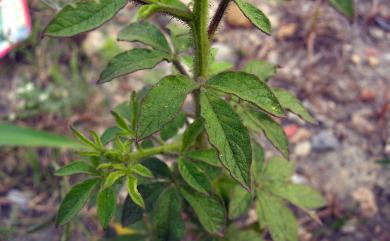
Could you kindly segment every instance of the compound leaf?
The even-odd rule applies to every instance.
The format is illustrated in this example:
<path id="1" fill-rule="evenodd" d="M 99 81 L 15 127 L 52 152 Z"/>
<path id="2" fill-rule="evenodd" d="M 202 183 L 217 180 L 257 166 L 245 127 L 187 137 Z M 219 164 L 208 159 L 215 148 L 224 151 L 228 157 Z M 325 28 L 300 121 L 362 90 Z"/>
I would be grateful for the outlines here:
<path id="1" fill-rule="evenodd" d="M 54 18 L 47 27 L 45 31 L 45 35 L 59 37 L 67 37 L 76 35 L 80 33 L 88 31 L 96 28 L 112 18 L 117 12 L 127 4 L 127 0 L 101 0 L 97 1 L 93 0 L 86 0 L 80 1 L 74 4 L 70 4 L 64 7 Z"/>
<path id="2" fill-rule="evenodd" d="M 273 91 L 283 108 L 290 110 L 291 112 L 296 114 L 304 120 L 310 123 L 315 123 L 315 121 L 313 117 L 308 113 L 304 107 L 300 102 L 294 95 L 287 91 L 282 89 L 276 88 Z"/>
<path id="3" fill-rule="evenodd" d="M 298 241 L 298 226 L 297 221 L 290 209 L 287 207 L 281 199 L 263 191 L 257 192 L 256 211 L 261 225 L 267 227 L 269 230 L 273 240 L 278 241 Z"/>
<path id="4" fill-rule="evenodd" d="M 243 71 L 257 76 L 261 81 L 266 82 L 273 76 L 277 73 L 276 72 L 277 66 L 271 63 L 265 61 L 257 60 L 251 60 L 244 66 Z"/>
<path id="5" fill-rule="evenodd" d="M 97 83 L 100 84 L 108 82 L 115 78 L 132 73 L 136 71 L 146 69 L 150 69 L 154 67 L 166 58 L 166 54 L 162 52 L 154 50 L 138 48 L 123 52 L 115 56 L 108 64 L 101 74 L 99 79 Z"/>
<path id="6" fill-rule="evenodd" d="M 230 219 L 234 219 L 239 217 L 245 213 L 250 207 L 252 200 L 252 195 L 248 191 L 244 189 L 240 186 L 235 186 L 231 193 L 230 197 L 229 208 L 229 217 Z"/>
<path id="7" fill-rule="evenodd" d="M 145 205 L 144 200 L 142 196 L 138 190 L 138 180 L 134 177 L 130 175 L 128 177 L 128 181 L 127 185 L 128 193 L 131 198 L 136 204 L 142 208 L 145 208 Z"/>
<path id="8" fill-rule="evenodd" d="M 222 204 L 216 197 L 212 196 L 207 196 L 198 192 L 189 191 L 183 188 L 179 190 L 183 196 L 190 205 L 191 205 L 205 230 L 210 233 L 214 233 L 215 234 L 220 232 L 224 226 L 226 221 L 224 208 Z"/>
<path id="9" fill-rule="evenodd" d="M 272 29 L 270 21 L 266 15 L 260 10 L 253 5 L 249 3 L 244 0 L 234 0 L 237 5 L 243 13 L 256 27 L 262 31 L 267 34 L 270 34 Z"/>
<path id="10" fill-rule="evenodd" d="M 119 41 L 138 41 L 150 46 L 157 50 L 163 51 L 169 53 L 171 52 L 169 45 L 166 39 L 160 30 L 156 26 L 151 24 L 147 22 L 137 22 L 131 24 L 120 31 L 118 38 Z"/>
<path id="11" fill-rule="evenodd" d="M 330 4 L 336 9 L 344 15 L 351 20 L 353 19 L 354 15 L 354 4 L 353 0 L 330 0 Z"/>
<path id="12" fill-rule="evenodd" d="M 233 178 L 234 178 L 245 187 L 249 190 L 251 185 L 250 176 L 250 170 L 252 158 L 250 139 L 247 129 L 242 124 L 239 117 L 226 102 L 216 97 L 212 96 L 206 92 L 202 90 L 200 99 L 201 107 L 201 114 L 205 121 L 205 125 L 208 135 L 210 143 L 218 150 L 219 158 L 224 166 L 228 169 Z"/>
<path id="13" fill-rule="evenodd" d="M 97 185 L 99 183 L 99 179 L 95 178 L 93 179 L 89 179 L 78 184 L 72 187 L 70 191 L 66 195 L 63 200 L 59 208 L 56 224 L 63 225 L 67 223 L 79 213 L 82 208 L 86 203 L 92 191 Z"/>
<path id="14" fill-rule="evenodd" d="M 181 175 L 186 182 L 190 186 L 195 189 L 195 190 L 207 195 L 211 190 L 211 185 L 207 176 L 201 171 L 198 168 L 195 164 L 189 161 L 184 160 L 183 158 L 179 158 L 178 163 L 178 165 L 179 171 Z"/>
<path id="15" fill-rule="evenodd" d="M 57 170 L 55 173 L 56 176 L 67 176 L 77 174 L 91 174 L 95 173 L 95 172 L 94 168 L 90 165 L 83 161 L 75 161 Z"/>
<path id="16" fill-rule="evenodd" d="M 194 143 L 197 138 L 202 132 L 204 129 L 204 123 L 202 119 L 200 118 L 191 123 L 191 124 L 185 131 L 182 138 L 182 150 L 186 150 L 187 149 Z"/>
<path id="17" fill-rule="evenodd" d="M 188 93 L 189 93 L 197 87 L 196 83 L 187 77 L 180 75 L 174 75 L 165 77 L 156 84 L 149 92 L 142 102 L 138 124 L 137 133 L 137 137 L 141 139 L 150 135 L 161 129 L 177 115 Z"/>
<path id="18" fill-rule="evenodd" d="M 168 240 L 173 241 L 180 241 L 184 235 L 185 229 L 184 222 L 181 217 L 181 213 L 182 201 L 179 196 L 177 192 L 174 188 L 170 188 L 163 192 L 160 197 L 153 218 L 153 224 L 156 235 L 155 240 L 164 241 Z"/>
<path id="19" fill-rule="evenodd" d="M 254 104 L 258 107 L 274 115 L 279 116 L 284 116 L 285 114 L 283 109 L 275 96 L 270 88 L 262 81 L 261 81 L 254 75 L 243 72 L 238 72 L 228 71 L 216 75 L 206 82 L 207 86 L 218 90 L 226 93 L 233 94 L 246 101 L 250 102 Z"/>
<path id="20" fill-rule="evenodd" d="M 115 194 L 112 188 L 108 188 L 99 192 L 97 198 L 97 214 L 99 218 L 101 224 L 104 228 L 107 227 L 110 221 L 114 214 L 116 206 L 116 199 Z"/>

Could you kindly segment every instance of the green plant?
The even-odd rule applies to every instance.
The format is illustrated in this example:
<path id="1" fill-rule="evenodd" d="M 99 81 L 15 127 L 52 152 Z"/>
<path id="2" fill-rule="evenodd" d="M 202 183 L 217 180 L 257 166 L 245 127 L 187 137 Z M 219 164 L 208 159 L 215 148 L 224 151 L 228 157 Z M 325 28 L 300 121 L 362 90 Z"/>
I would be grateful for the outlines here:
<path id="1" fill-rule="evenodd" d="M 137 21 L 124 28 L 119 34 L 119 41 L 141 42 L 148 47 L 133 49 L 119 54 L 112 59 L 102 73 L 97 83 L 102 84 L 124 75 L 143 69 L 150 69 L 165 60 L 174 66 L 173 75 L 166 76 L 145 92 L 132 93 L 130 100 L 111 111 L 117 126 L 110 127 L 100 136 L 94 132 L 90 132 L 90 138 L 74 128 L 72 130 L 85 147 L 80 159 L 58 170 L 56 174 L 60 176 L 86 174 L 89 178 L 72 187 L 63 200 L 58 212 L 57 223 L 63 225 L 71 221 L 88 201 L 95 202 L 92 194 L 96 192 L 97 215 L 103 227 L 107 227 L 115 212 L 118 191 L 125 183 L 128 194 L 122 208 L 122 224 L 137 227 L 137 235 L 130 240 L 261 240 L 268 230 L 274 241 L 298 241 L 298 225 L 293 213 L 288 206 L 288 202 L 316 217 L 313 210 L 326 204 L 320 194 L 308 187 L 291 183 L 291 177 L 295 170 L 294 161 L 288 161 L 288 142 L 281 126 L 271 117 L 285 118 L 285 109 L 295 113 L 308 122 L 315 121 L 294 96 L 285 90 L 268 87 L 267 81 L 276 71 L 276 65 L 256 60 L 251 61 L 240 71 L 231 71 L 232 64 L 215 62 L 215 50 L 210 49 L 211 40 L 229 4 L 236 4 L 258 29 L 269 35 L 271 31 L 270 21 L 259 9 L 243 0 L 222 0 L 210 23 L 209 19 L 208 0 L 194 0 L 192 9 L 177 0 L 137 0 L 141 5 L 136 16 Z M 110 19 L 127 4 L 128 0 L 83 0 L 63 8 L 47 27 L 46 36 L 61 37 L 72 36 L 98 27 Z M 187 29 L 183 30 L 171 25 L 167 35 L 154 25 L 143 20 L 157 13 L 163 13 L 180 20 Z M 265 161 L 263 149 L 254 136 L 262 132 L 283 155 Z M 237 225 L 236 218 L 243 217 L 252 206 L 255 206 L 259 225 Z M 188 94 L 193 96 L 194 112 L 184 112 L 181 108 Z M 174 161 L 167 162 L 162 156 L 174 157 Z"/>

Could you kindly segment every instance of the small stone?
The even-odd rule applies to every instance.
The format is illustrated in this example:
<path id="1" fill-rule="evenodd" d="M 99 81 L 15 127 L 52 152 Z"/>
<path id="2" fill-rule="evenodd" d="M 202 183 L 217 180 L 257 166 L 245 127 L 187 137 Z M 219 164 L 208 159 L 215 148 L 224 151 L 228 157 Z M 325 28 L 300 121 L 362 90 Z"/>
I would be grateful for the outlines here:
<path id="1" fill-rule="evenodd" d="M 371 27 L 370 29 L 369 27 L 369 34 L 374 38 L 378 40 L 380 40 L 384 38 L 385 36 L 385 32 L 379 28 L 375 27 Z"/>
<path id="2" fill-rule="evenodd" d="M 364 114 L 365 113 L 357 112 L 352 115 L 352 124 L 355 129 L 362 134 L 371 133 L 374 131 L 375 131 L 375 126 L 368 120 Z"/>
<path id="3" fill-rule="evenodd" d="M 304 141 L 297 144 L 294 149 L 294 154 L 298 156 L 303 157 L 309 155 L 311 151 L 311 143 L 308 141 Z"/>
<path id="4" fill-rule="evenodd" d="M 304 128 L 299 128 L 296 133 L 291 139 L 290 142 L 293 144 L 303 141 L 307 140 L 311 137 L 311 133 L 308 129 Z"/>
<path id="5" fill-rule="evenodd" d="M 287 23 L 289 24 L 282 25 L 278 30 L 276 34 L 276 38 L 280 40 L 282 40 L 290 38 L 294 35 L 297 29 L 297 25 L 294 23 Z"/>
<path id="6" fill-rule="evenodd" d="M 378 211 L 378 206 L 377 206 L 374 193 L 369 188 L 363 187 L 361 187 L 352 193 L 352 197 L 359 203 L 361 214 L 365 217 L 369 218 L 374 216 Z"/>
<path id="7" fill-rule="evenodd" d="M 22 210 L 27 210 L 28 208 L 28 203 L 30 199 L 26 193 L 22 192 L 21 191 L 12 189 L 8 192 L 6 197 L 11 203 L 16 205 Z"/>
<path id="8" fill-rule="evenodd" d="M 353 54 L 350 59 L 351 59 L 352 62 L 356 65 L 360 64 L 362 60 L 360 56 L 357 54 Z"/>
<path id="9" fill-rule="evenodd" d="M 252 26 L 251 22 L 249 20 L 242 12 L 236 4 L 230 4 L 227 10 L 225 18 L 228 25 L 229 25 L 234 28 L 242 27 L 247 28 L 251 28 Z"/>
<path id="10" fill-rule="evenodd" d="M 360 100 L 368 102 L 371 102 L 375 100 L 375 92 L 371 89 L 366 88 L 364 89 L 360 92 Z"/>
<path id="11" fill-rule="evenodd" d="M 339 144 L 339 142 L 338 140 L 330 130 L 324 130 L 312 137 L 312 146 L 313 150 L 319 151 L 332 150 L 338 148 Z"/>
<path id="12" fill-rule="evenodd" d="M 368 64 L 372 67 L 374 67 L 378 66 L 380 62 L 379 63 L 379 59 L 375 56 L 369 56 L 367 59 Z"/>

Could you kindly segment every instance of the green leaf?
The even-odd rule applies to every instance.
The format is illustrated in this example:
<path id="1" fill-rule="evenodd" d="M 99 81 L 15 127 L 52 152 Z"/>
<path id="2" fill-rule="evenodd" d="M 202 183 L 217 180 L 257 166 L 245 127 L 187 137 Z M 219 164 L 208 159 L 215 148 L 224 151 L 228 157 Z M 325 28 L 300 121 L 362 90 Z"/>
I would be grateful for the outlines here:
<path id="1" fill-rule="evenodd" d="M 262 237 L 261 238 L 261 234 L 253 230 L 245 230 L 239 229 L 233 225 L 230 225 L 228 229 L 226 230 L 224 238 L 220 241 L 264 241 Z"/>
<path id="2" fill-rule="evenodd" d="M 112 188 L 108 188 L 99 192 L 97 198 L 97 214 L 99 218 L 101 224 L 104 228 L 107 227 L 110 221 L 114 214 L 116 206 L 116 199 L 115 194 Z"/>
<path id="3" fill-rule="evenodd" d="M 225 225 L 226 220 L 226 216 L 225 211 L 223 205 L 216 197 L 212 196 L 207 196 L 198 192 L 191 191 L 181 188 L 180 191 L 183 196 L 190 205 L 191 205 L 205 230 L 210 233 L 217 234 L 222 230 Z"/>
<path id="4" fill-rule="evenodd" d="M 35 147 L 49 147 L 58 148 L 79 149 L 83 147 L 81 144 L 64 136 L 57 135 L 52 133 L 41 131 L 30 128 L 22 127 L 10 124 L 0 124 L 0 146 L 12 146 Z"/>
<path id="5" fill-rule="evenodd" d="M 173 187 L 164 191 L 161 195 L 158 201 L 158 205 L 154 214 L 153 219 L 153 225 L 156 237 L 152 240 L 171 241 L 180 241 L 184 235 L 185 231 L 184 221 L 182 220 L 181 215 L 182 202 L 177 192 Z"/>
<path id="6" fill-rule="evenodd" d="M 316 122 L 312 116 L 306 111 L 304 107 L 300 102 L 294 95 L 287 91 L 282 89 L 275 88 L 273 91 L 283 108 L 290 110 L 291 112 L 296 114 L 304 120 L 310 123 L 314 123 Z"/>
<path id="7" fill-rule="evenodd" d="M 45 31 L 45 35 L 59 37 L 66 37 L 71 36 L 94 29 L 98 27 L 104 23 L 112 18 L 117 12 L 127 4 L 127 0 L 101 0 L 97 1 L 93 0 L 86 0 L 80 1 L 74 4 L 70 4 L 64 7 L 54 18 L 47 27 Z"/>
<path id="8" fill-rule="evenodd" d="M 268 193 L 260 191 L 261 192 L 257 192 L 256 210 L 258 218 L 262 225 L 268 228 L 274 241 L 298 241 L 298 225 L 296 219 L 290 209 L 285 205 L 281 199 L 275 197 Z"/>
<path id="9" fill-rule="evenodd" d="M 188 93 L 189 93 L 197 87 L 196 83 L 187 77 L 180 75 L 170 76 L 165 77 L 161 80 L 152 88 L 144 99 L 142 103 L 138 124 L 137 133 L 138 139 L 141 139 L 154 133 L 159 130 L 176 116 L 180 109 Z"/>
<path id="10" fill-rule="evenodd" d="M 267 180 L 280 181 L 286 181 L 290 179 L 295 172 L 295 162 L 293 161 L 289 161 L 285 159 L 282 157 L 274 157 L 269 160 L 268 161 L 264 168 L 263 175 L 265 175 Z"/>
<path id="11" fill-rule="evenodd" d="M 162 52 L 154 50 L 144 49 L 138 48 L 123 52 L 115 56 L 108 64 L 101 74 L 99 79 L 97 83 L 100 84 L 108 82 L 115 78 L 132 73 L 136 71 L 146 69 L 150 69 L 154 67 L 166 58 L 166 54 Z"/>
<path id="12" fill-rule="evenodd" d="M 250 102 L 254 104 L 258 107 L 274 115 L 279 116 L 286 116 L 283 109 L 275 96 L 272 91 L 265 83 L 261 81 L 254 75 L 243 72 L 237 72 L 227 71 L 219 74 L 213 77 L 206 82 L 206 87 L 216 89 L 226 93 L 233 94 L 246 101 Z"/>
<path id="13" fill-rule="evenodd" d="M 136 22 L 144 20 L 148 18 L 160 10 L 160 8 L 158 5 L 154 4 L 149 4 L 147 5 L 143 5 L 139 7 L 135 15 L 134 20 Z"/>
<path id="14" fill-rule="evenodd" d="M 251 185 L 250 176 L 250 170 L 252 155 L 251 151 L 250 138 L 247 129 L 242 125 L 239 117 L 226 102 L 203 91 L 202 91 L 200 96 L 201 110 L 201 114 L 205 121 L 205 125 L 208 135 L 210 143 L 218 150 L 219 158 L 224 166 L 228 169 L 233 178 L 234 178 L 245 187 L 249 190 Z"/>
<path id="15" fill-rule="evenodd" d="M 105 130 L 101 137 L 101 140 L 104 145 L 106 145 L 115 139 L 115 138 L 121 131 L 118 127 L 114 126 L 115 127 L 111 127 Z"/>
<path id="16" fill-rule="evenodd" d="M 273 76 L 276 74 L 277 66 L 271 63 L 265 61 L 257 60 L 254 60 L 250 61 L 244 66 L 243 71 L 254 75 L 258 77 L 261 81 L 266 82 Z"/>
<path id="17" fill-rule="evenodd" d="M 186 153 L 185 155 L 186 157 L 194 160 L 201 161 L 213 166 L 217 167 L 221 167 L 220 161 L 218 158 L 218 154 L 216 150 L 214 149 L 208 149 L 210 150 L 205 150 L 191 151 Z"/>
<path id="18" fill-rule="evenodd" d="M 166 187 L 168 183 L 162 182 L 156 182 L 137 186 L 138 189 L 144 199 L 145 203 L 145 210 L 138 206 L 128 195 L 123 206 L 122 213 L 121 222 L 123 226 L 131 225 L 142 219 L 144 212 L 149 212 L 153 210 L 155 206 L 160 195 Z"/>
<path id="19" fill-rule="evenodd" d="M 208 195 L 208 194 L 211 190 L 211 185 L 208 178 L 203 172 L 199 170 L 195 164 L 189 161 L 184 160 L 183 158 L 179 158 L 178 163 L 179 172 L 188 185 L 196 190 L 204 194 Z"/>
<path id="20" fill-rule="evenodd" d="M 82 208 L 86 203 L 92 191 L 97 185 L 99 183 L 99 179 L 95 178 L 93 179 L 89 179 L 72 187 L 70 191 L 66 195 L 63 200 L 59 208 L 56 222 L 60 225 L 63 225 L 67 223 L 79 213 Z"/>
<path id="21" fill-rule="evenodd" d="M 252 195 L 248 191 L 244 189 L 240 186 L 235 186 L 231 193 L 230 197 L 229 208 L 229 218 L 231 219 L 235 219 L 247 212 L 250 207 L 252 200 Z"/>
<path id="22" fill-rule="evenodd" d="M 88 146 L 94 149 L 99 149 L 99 147 L 89 139 L 82 133 L 73 127 L 71 127 L 71 129 L 75 136 L 83 143 L 87 146 Z"/>
<path id="23" fill-rule="evenodd" d="M 83 161 L 75 161 L 71 163 L 57 170 L 56 169 L 55 175 L 58 176 L 67 176 L 77 174 L 95 174 L 95 172 L 94 168 L 90 165 Z"/>
<path id="24" fill-rule="evenodd" d="M 139 176 L 151 178 L 153 177 L 153 173 L 146 167 L 140 164 L 135 164 L 137 165 L 133 166 L 131 171 L 136 174 L 141 175 Z"/>
<path id="25" fill-rule="evenodd" d="M 315 209 L 323 207 L 326 203 L 322 195 L 313 189 L 307 186 L 300 184 L 288 184 L 284 184 L 274 185 L 269 189 L 272 193 L 289 201 L 300 208 L 304 209 Z"/>
<path id="26" fill-rule="evenodd" d="M 136 178 L 130 175 L 128 177 L 128 185 L 127 183 L 128 191 L 129 195 L 134 202 L 139 206 L 142 208 L 145 208 L 145 205 L 144 200 L 139 191 L 138 192 L 137 184 L 138 182 Z"/>
<path id="27" fill-rule="evenodd" d="M 185 125 L 186 117 L 185 113 L 184 112 L 180 112 L 173 121 L 170 122 L 161 130 L 160 135 L 163 141 L 164 140 L 165 141 L 174 137 L 175 137 L 180 129 L 181 128 Z"/>
<path id="28" fill-rule="evenodd" d="M 127 133 L 132 133 L 132 131 L 129 126 L 127 122 L 124 117 L 123 117 L 119 114 L 114 111 L 111 111 L 111 114 L 114 116 L 117 126 L 121 129 Z"/>
<path id="29" fill-rule="evenodd" d="M 330 0 L 330 4 L 336 9 L 351 20 L 353 20 L 354 16 L 354 4 L 353 0 Z"/>
<path id="30" fill-rule="evenodd" d="M 243 13 L 256 27 L 262 31 L 267 34 L 271 34 L 271 29 L 272 29 L 270 21 L 266 15 L 260 10 L 256 8 L 256 7 L 249 3 L 244 0 L 234 0 L 237 5 Z"/>
<path id="31" fill-rule="evenodd" d="M 182 138 L 182 151 L 184 151 L 188 149 L 196 140 L 199 135 L 201 134 L 204 129 L 204 123 L 202 119 L 200 118 L 191 123 L 191 124 L 185 131 Z"/>
<path id="32" fill-rule="evenodd" d="M 120 171 L 116 171 L 109 173 L 107 177 L 105 178 L 104 183 L 102 187 L 102 189 L 105 189 L 111 187 L 117 180 L 126 175 L 126 173 L 122 170 L 118 170 Z"/>
<path id="33" fill-rule="evenodd" d="M 243 121 L 244 125 L 253 130 L 263 132 L 267 138 L 284 156 L 288 157 L 288 140 L 286 135 L 282 127 L 268 115 L 260 111 L 253 109 L 255 108 L 250 108 L 250 110 L 239 111 Z"/>
<path id="34" fill-rule="evenodd" d="M 163 51 L 168 53 L 172 52 L 166 39 L 160 30 L 156 26 L 151 24 L 147 22 L 139 22 L 137 23 L 133 23 L 121 30 L 118 36 L 118 41 L 138 41 L 150 46 L 157 50 Z"/>
<path id="35" fill-rule="evenodd" d="M 255 142 L 252 142 L 253 157 L 252 168 L 252 175 L 253 179 L 255 179 L 262 173 L 264 165 L 264 161 L 265 155 L 264 150 L 262 146 Z"/>
<path id="36" fill-rule="evenodd" d="M 163 178 L 170 179 L 171 177 L 171 172 L 169 168 L 166 163 L 162 161 L 157 158 L 151 157 L 152 158 L 148 158 L 142 161 L 141 164 L 148 168 L 152 173 L 154 177 L 159 178 Z"/>

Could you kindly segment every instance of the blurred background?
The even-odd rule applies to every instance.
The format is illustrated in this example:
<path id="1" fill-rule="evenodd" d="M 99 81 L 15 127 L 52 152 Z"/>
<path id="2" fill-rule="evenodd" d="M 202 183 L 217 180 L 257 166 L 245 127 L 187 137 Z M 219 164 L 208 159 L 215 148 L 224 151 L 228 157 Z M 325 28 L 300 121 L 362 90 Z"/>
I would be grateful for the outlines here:
<path id="1" fill-rule="evenodd" d="M 262 59 L 279 65 L 278 74 L 269 82 L 273 86 L 279 86 L 294 92 L 318 121 L 318 125 L 306 125 L 293 115 L 282 123 L 290 141 L 290 157 L 298 162 L 298 172 L 294 177 L 297 182 L 303 182 L 313 186 L 322 192 L 329 205 L 318 212 L 322 226 L 299 212 L 300 240 L 381 241 L 390 241 L 390 16 L 390 0 L 356 0 L 354 22 L 348 19 L 333 8 L 324 0 L 292 0 L 288 1 L 250 0 L 269 16 L 273 26 L 273 36 L 267 36 L 255 29 L 233 3 L 230 7 L 212 45 L 218 50 L 217 59 L 232 62 L 237 69 L 251 59 Z M 65 148 L 28 148 L 3 145 L 11 139 L 17 144 L 26 145 L 27 139 L 16 140 L 20 131 L 26 131 L 33 135 L 40 135 L 28 129 L 20 129 L 8 124 L 48 131 L 70 137 L 69 126 L 74 125 L 84 131 L 91 129 L 99 133 L 114 123 L 108 111 L 128 99 L 131 90 L 140 90 L 144 85 L 158 81 L 158 76 L 166 74 L 169 66 L 161 63 L 154 71 L 140 71 L 104 85 L 95 85 L 100 72 L 111 57 L 135 44 L 116 43 L 116 36 L 120 29 L 132 20 L 137 6 L 130 4 L 111 21 L 99 29 L 76 37 L 61 39 L 42 37 L 44 27 L 60 8 L 72 1 L 46 0 L 29 0 L 27 12 L 31 18 L 30 36 L 12 48 L 0 61 L 0 165 L 0 241 L 52 241 L 63 240 L 64 229 L 54 227 L 52 222 L 62 196 L 75 180 L 55 177 L 52 171 L 74 159 L 75 154 Z M 99 240 L 103 235 L 103 230 L 99 227 L 95 210 L 89 208 L 73 224 L 71 240 Z M 151 19 L 163 28 L 174 20 L 163 16 L 156 16 Z M 59 146 L 72 147 L 71 140 L 50 136 Z M 113 222 L 112 227 L 114 232 L 121 233 L 132 232 Z M 272 147 L 268 146 L 269 153 L 274 153 Z M 216 9 L 216 3 L 210 7 Z"/>

